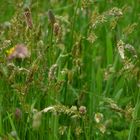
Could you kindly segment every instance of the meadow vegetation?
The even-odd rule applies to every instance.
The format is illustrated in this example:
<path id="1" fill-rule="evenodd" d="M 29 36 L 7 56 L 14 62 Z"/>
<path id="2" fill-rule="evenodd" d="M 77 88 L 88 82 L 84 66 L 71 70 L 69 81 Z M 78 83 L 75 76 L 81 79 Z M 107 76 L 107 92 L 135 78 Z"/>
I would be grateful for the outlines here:
<path id="1" fill-rule="evenodd" d="M 93 140 L 140 140 L 140 59 L 140 22 L 140 0 L 5 0 L 0 0 L 0 92 L 0 140 Z"/>

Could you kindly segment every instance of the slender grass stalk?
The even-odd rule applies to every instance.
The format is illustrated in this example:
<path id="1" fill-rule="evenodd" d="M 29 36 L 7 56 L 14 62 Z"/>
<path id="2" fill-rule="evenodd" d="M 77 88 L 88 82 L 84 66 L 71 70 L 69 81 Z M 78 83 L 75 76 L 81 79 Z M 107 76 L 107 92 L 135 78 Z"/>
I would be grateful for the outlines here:
<path id="1" fill-rule="evenodd" d="M 76 3 L 76 8 L 75 6 L 74 14 L 72 20 L 71 32 L 70 37 L 70 41 L 67 51 L 69 54 L 71 52 L 73 41 L 74 29 L 76 22 L 76 17 L 77 19 L 76 15 L 80 2 L 80 0 L 78 0 Z M 64 92 L 63 90 L 64 94 L 64 102 L 66 105 L 67 99 L 67 89 L 68 75 L 66 75 L 65 80 L 66 81 L 64 85 Z M 67 59 L 67 68 L 70 69 L 71 69 L 72 66 L 71 62 L 71 58 L 70 60 L 71 56 L 70 55 Z"/>
<path id="2" fill-rule="evenodd" d="M 138 116 L 138 112 L 140 108 L 140 91 L 139 89 L 137 100 L 135 107 L 133 119 L 131 123 L 130 129 L 129 133 L 128 140 L 134 140 L 135 133 L 136 125 L 136 121 Z"/>
<path id="3" fill-rule="evenodd" d="M 10 114 L 7 112 L 9 121 L 10 121 L 11 126 L 13 131 L 17 132 L 17 130 L 16 129 L 13 121 Z M 20 140 L 19 136 L 17 134 L 16 139 L 19 140 Z"/>

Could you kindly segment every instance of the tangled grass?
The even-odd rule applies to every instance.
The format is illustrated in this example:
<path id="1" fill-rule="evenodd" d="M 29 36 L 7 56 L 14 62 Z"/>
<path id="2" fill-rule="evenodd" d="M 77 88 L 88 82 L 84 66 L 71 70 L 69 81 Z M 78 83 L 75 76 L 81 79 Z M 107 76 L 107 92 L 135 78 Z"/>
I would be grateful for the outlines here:
<path id="1" fill-rule="evenodd" d="M 139 0 L 130 0 L 126 1 L 120 0 L 115 1 L 111 0 L 76 0 L 67 1 L 51 0 L 47 1 L 43 0 L 25 0 L 7 1 L 1 0 L 0 31 L 0 139 L 5 140 L 34 140 L 67 140 L 123 140 L 139 140 L 140 134 L 139 130 L 140 106 L 140 79 L 140 51 L 139 46 L 140 42 L 139 38 L 140 32 L 139 27 L 140 11 Z"/>

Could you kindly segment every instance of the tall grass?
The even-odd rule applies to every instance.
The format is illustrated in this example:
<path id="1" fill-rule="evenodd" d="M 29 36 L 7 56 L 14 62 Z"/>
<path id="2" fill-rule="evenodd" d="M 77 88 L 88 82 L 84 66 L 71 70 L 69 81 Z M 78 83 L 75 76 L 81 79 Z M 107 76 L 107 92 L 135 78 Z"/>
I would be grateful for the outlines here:
<path id="1" fill-rule="evenodd" d="M 47 1 L 43 0 L 39 1 L 29 0 L 23 1 L 19 0 L 15 1 L 7 1 L 1 0 L 0 10 L 2 11 L 0 17 L 0 139 L 37 140 L 58 140 L 62 139 L 66 140 L 119 140 L 126 139 L 130 140 L 139 139 L 140 136 L 139 131 L 140 104 L 139 89 L 140 58 L 139 42 L 139 12 L 140 8 L 138 0 L 131 0 L 125 1 L 119 0 L 115 1 L 109 0 L 99 0 L 93 1 L 87 0 L 65 1 L 53 0 Z M 18 51 L 18 48 L 23 49 L 25 53 Z M 27 47 L 28 52 L 25 51 Z"/>

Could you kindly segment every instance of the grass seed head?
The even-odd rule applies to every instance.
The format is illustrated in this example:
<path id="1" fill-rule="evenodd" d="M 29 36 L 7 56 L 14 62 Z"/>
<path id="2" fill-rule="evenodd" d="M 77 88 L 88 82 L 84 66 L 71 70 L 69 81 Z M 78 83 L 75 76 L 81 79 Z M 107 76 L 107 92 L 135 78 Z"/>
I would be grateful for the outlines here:
<path id="1" fill-rule="evenodd" d="M 33 119 L 32 127 L 35 129 L 38 129 L 40 127 L 41 123 L 42 116 L 42 112 L 38 112 L 34 114 Z"/>
<path id="2" fill-rule="evenodd" d="M 87 111 L 85 106 L 80 106 L 79 111 L 79 113 L 83 115 L 86 114 Z"/>
<path id="3" fill-rule="evenodd" d="M 103 119 L 103 114 L 101 113 L 96 113 L 94 117 L 94 118 L 96 122 L 97 123 L 101 122 Z"/>
<path id="4" fill-rule="evenodd" d="M 53 31 L 55 36 L 59 38 L 61 38 L 62 33 L 61 30 L 61 25 L 60 27 L 59 22 L 58 24 L 57 22 L 53 24 Z"/>
<path id="5" fill-rule="evenodd" d="M 31 29 L 33 28 L 33 24 L 32 19 L 31 12 L 29 8 L 25 8 L 24 10 L 24 14 L 27 26 Z"/>
<path id="6" fill-rule="evenodd" d="M 55 16 L 52 10 L 50 10 L 52 9 L 48 10 L 48 16 L 49 22 L 52 24 L 50 25 L 54 25 L 54 24 L 56 21 Z"/>

